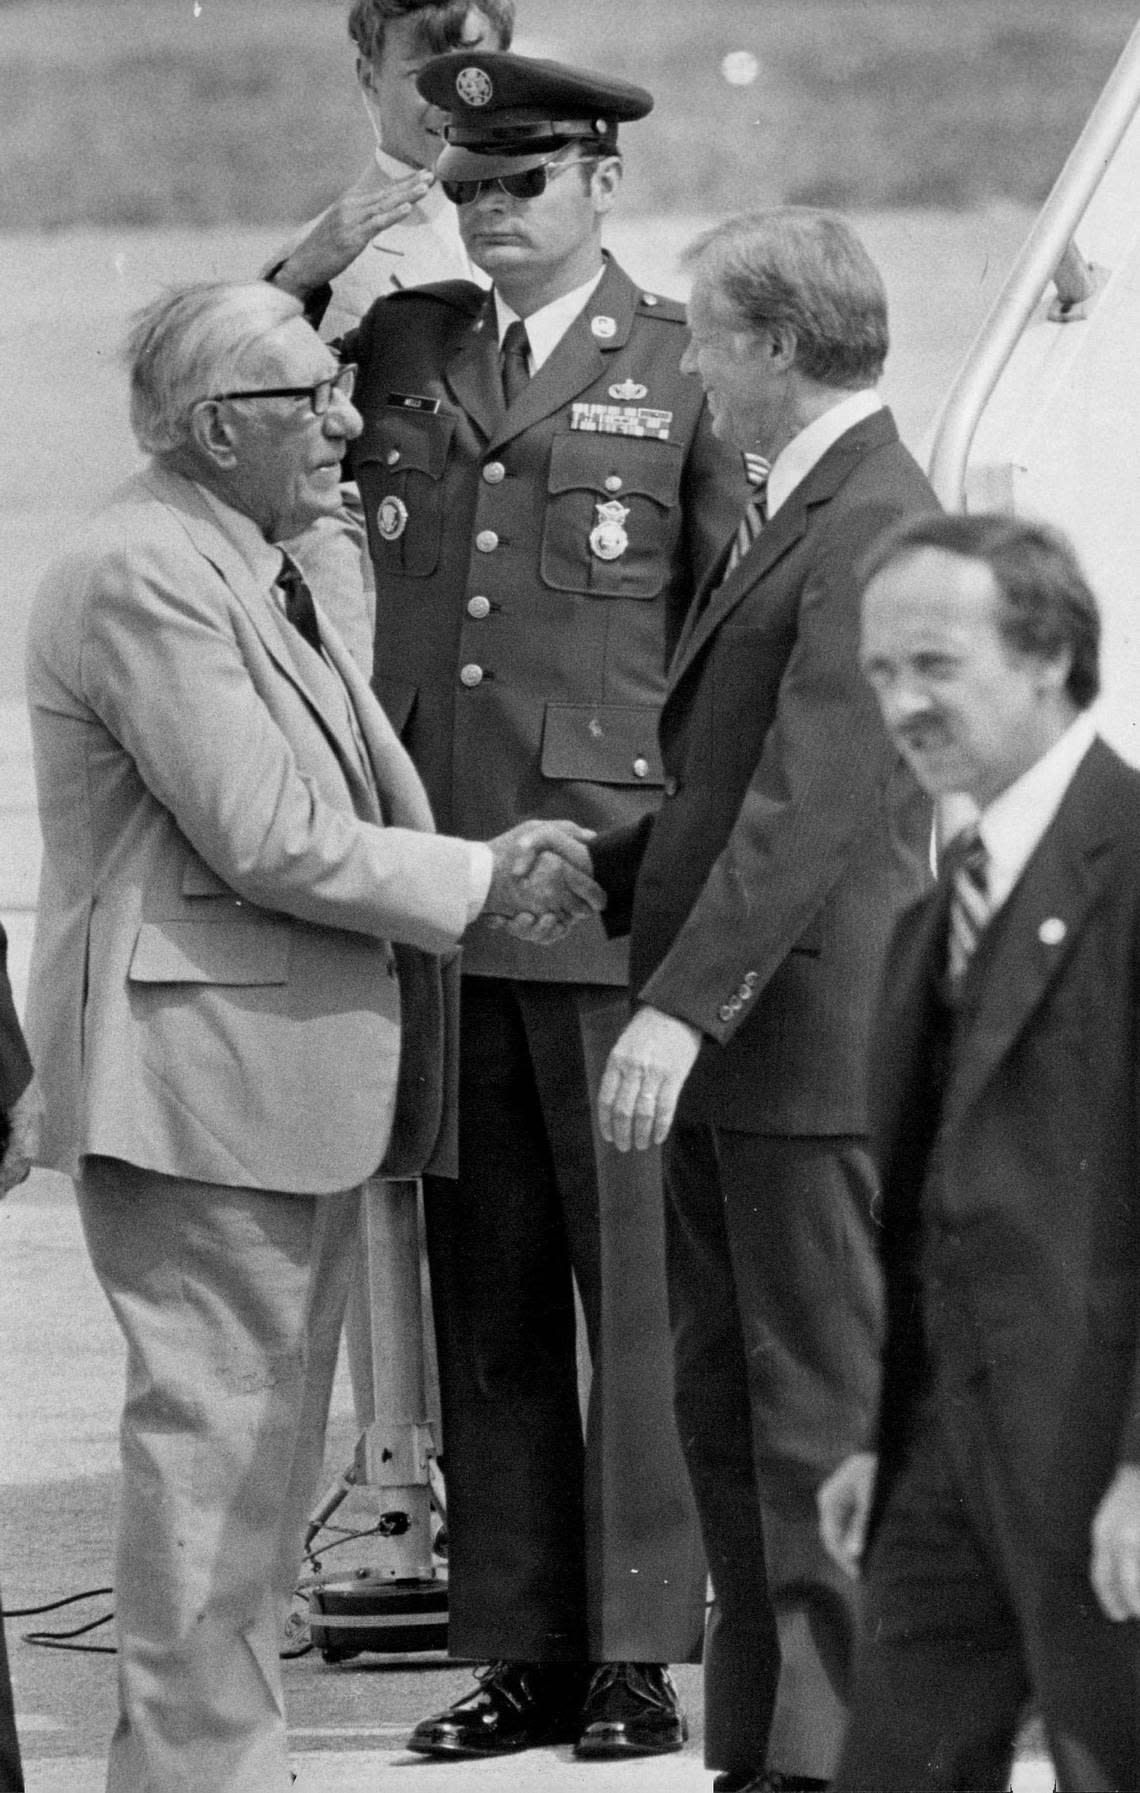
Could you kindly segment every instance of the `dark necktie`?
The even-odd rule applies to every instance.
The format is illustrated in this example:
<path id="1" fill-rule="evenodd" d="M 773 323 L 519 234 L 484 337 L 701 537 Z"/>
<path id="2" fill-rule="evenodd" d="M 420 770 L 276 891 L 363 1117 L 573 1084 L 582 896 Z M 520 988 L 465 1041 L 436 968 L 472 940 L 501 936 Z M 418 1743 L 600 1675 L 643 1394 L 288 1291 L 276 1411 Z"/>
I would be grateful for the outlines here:
<path id="1" fill-rule="evenodd" d="M 952 987 L 958 987 L 965 975 L 983 930 L 991 918 L 992 908 L 988 885 L 988 853 L 976 826 L 969 826 L 946 849 L 945 868 L 950 884 L 947 939 L 947 973 Z"/>
<path id="2" fill-rule="evenodd" d="M 528 361 L 529 345 L 525 324 L 519 320 L 514 320 L 507 328 L 500 347 L 500 369 L 504 404 L 508 409 L 525 387 L 529 384 L 530 376 Z"/>
<path id="3" fill-rule="evenodd" d="M 283 594 L 285 615 L 291 624 L 317 653 L 321 653 L 321 638 L 315 606 L 311 592 L 298 566 L 288 555 L 282 554 L 283 563 L 276 582 Z"/>

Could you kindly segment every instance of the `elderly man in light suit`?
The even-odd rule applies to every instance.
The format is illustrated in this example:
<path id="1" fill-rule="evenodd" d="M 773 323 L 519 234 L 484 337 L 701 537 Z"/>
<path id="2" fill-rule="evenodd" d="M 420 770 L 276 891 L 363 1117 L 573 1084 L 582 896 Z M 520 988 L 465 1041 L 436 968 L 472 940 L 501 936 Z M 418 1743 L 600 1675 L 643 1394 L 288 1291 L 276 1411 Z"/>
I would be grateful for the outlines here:
<path id="1" fill-rule="evenodd" d="M 130 341 L 133 423 L 152 463 L 125 486 L 44 579 L 29 626 L 28 684 L 45 855 L 28 1027 L 45 1090 L 44 1162 L 75 1173 L 88 1249 L 129 1348 L 117 1591 L 120 1713 L 109 1764 L 108 1793 L 270 1793 L 289 1784 L 276 1638 L 321 1464 L 323 1431 L 357 1229 L 359 1184 L 385 1161 L 412 1175 L 447 1137 L 440 1057 L 445 1020 L 440 961 L 479 914 L 545 913 L 554 932 L 597 893 L 559 854 L 581 855 L 572 834 L 546 824 L 482 846 L 436 835 L 420 780 L 335 632 L 277 543 L 336 504 L 344 445 L 361 426 L 349 398 L 351 376 L 303 320 L 297 300 L 263 284 L 184 288 L 141 313 Z"/>

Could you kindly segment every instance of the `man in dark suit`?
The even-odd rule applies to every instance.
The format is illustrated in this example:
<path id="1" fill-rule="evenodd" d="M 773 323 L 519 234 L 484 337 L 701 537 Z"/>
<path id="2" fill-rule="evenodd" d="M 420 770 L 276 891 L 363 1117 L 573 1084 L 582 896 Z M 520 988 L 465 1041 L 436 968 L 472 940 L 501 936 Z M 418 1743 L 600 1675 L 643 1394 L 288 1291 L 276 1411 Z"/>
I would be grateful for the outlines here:
<path id="1" fill-rule="evenodd" d="M 934 507 L 931 491 L 874 391 L 887 348 L 886 295 L 854 233 L 831 215 L 786 207 L 718 226 L 693 247 L 688 364 L 702 375 L 719 435 L 770 463 L 765 514 L 759 497 L 694 604 L 672 666 L 660 730 L 666 800 L 656 816 L 592 844 L 595 874 L 609 895 L 609 926 L 629 929 L 636 1011 L 610 1056 L 601 1091 L 601 1130 L 623 1150 L 665 1140 L 668 1275 L 676 1354 L 676 1406 L 716 1594 L 706 1657 L 706 1755 L 722 1789 L 821 1786 L 832 1772 L 845 1717 L 854 1624 L 850 1595 L 815 1534 L 814 1487 L 864 1434 L 875 1401 L 880 1302 L 872 1239 L 864 1064 L 873 990 L 893 917 L 925 881 L 930 809 L 886 736 L 857 665 L 858 595 L 852 567 L 889 521 Z"/>
<path id="2" fill-rule="evenodd" d="M 870 559 L 863 615 L 863 662 L 896 743 L 930 793 L 966 792 L 980 810 L 977 826 L 950 844 L 937 890 L 904 917 L 890 948 L 872 1063 L 888 1325 L 877 1456 L 859 1452 L 820 1491 L 824 1534 L 838 1562 L 854 1573 L 863 1559 L 865 1615 L 854 1714 L 836 1785 L 851 1789 L 1006 1789 L 1017 1727 L 1029 1700 L 1040 1710 L 1063 1793 L 1140 1787 L 1140 1184 L 1137 1152 L 1140 1086 L 1140 777 L 1095 735 L 1099 627 L 1095 602 L 1066 543 L 1046 529 L 1006 517 L 937 518 L 900 529 Z"/>
<path id="3" fill-rule="evenodd" d="M 36 1101 L 33 1091 L 32 1068 L 15 1009 L 7 969 L 7 937 L 0 925 L 0 1199 L 27 1177 L 30 1167 Z M 3 1614 L 0 1606 L 0 1787 L 7 1793 L 21 1793 L 24 1786 L 3 1628 Z"/>
<path id="4" fill-rule="evenodd" d="M 378 589 L 375 688 L 423 777 L 441 826 L 494 831 L 496 818 L 565 814 L 594 829 L 648 815 L 661 787 L 655 728 L 668 660 L 695 587 L 727 536 L 747 492 L 742 460 L 713 439 L 699 381 L 683 371 L 684 309 L 638 286 L 601 250 L 601 228 L 621 185 L 617 124 L 648 112 L 652 96 L 629 84 L 530 59 L 470 50 L 437 59 L 419 75 L 420 90 L 449 116 L 438 173 L 472 257 L 495 282 L 491 294 L 461 282 L 399 293 L 378 303 L 343 348 L 356 364 L 364 429 L 350 462 L 362 495 Z M 627 1014 L 625 951 L 591 923 L 548 951 L 499 931 L 476 931 L 464 945 L 459 1188 L 427 1179 L 425 1203 L 440 1360 L 450 1567 L 450 1649 L 493 1665 L 475 1694 L 416 1728 L 411 1747 L 429 1755 L 496 1754 L 564 1738 L 590 1757 L 679 1750 L 685 1729 L 665 1666 L 699 1650 L 706 1583 L 696 1524 L 670 1411 L 659 1172 L 655 1157 L 635 1166 L 600 1151 L 592 1114 L 602 1067 Z M 584 1440 L 576 1376 L 575 1284 L 582 1303 L 593 1374 Z"/>

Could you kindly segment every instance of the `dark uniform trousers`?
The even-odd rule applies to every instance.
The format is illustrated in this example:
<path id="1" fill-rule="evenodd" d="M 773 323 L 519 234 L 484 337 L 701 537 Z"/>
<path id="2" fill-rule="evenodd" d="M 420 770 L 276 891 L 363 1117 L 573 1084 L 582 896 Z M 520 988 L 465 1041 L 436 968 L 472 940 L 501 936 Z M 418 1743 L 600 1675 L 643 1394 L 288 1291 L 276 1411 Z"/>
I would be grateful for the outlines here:
<path id="1" fill-rule="evenodd" d="M 629 1015 L 624 989 L 467 977 L 462 998 L 460 1122 L 463 1151 L 460 1180 L 427 1179 L 425 1197 L 441 1373 L 449 1547 L 457 1568 L 450 1591 L 449 1646 L 453 1654 L 479 1659 L 592 1660 L 696 1660 L 704 1621 L 705 1575 L 671 1414 L 661 1351 L 666 1328 L 658 1154 L 618 1155 L 600 1142 L 592 1108 L 608 1052 Z M 581 1301 L 592 1365 L 584 1443 L 576 1365 L 575 1284 Z"/>
<path id="2" fill-rule="evenodd" d="M 713 436 L 700 382 L 679 368 L 686 341 L 683 307 L 639 288 L 610 260 L 593 295 L 525 389 L 504 410 L 493 303 L 477 288 L 456 284 L 405 292 L 380 302 L 344 346 L 358 366 L 357 403 L 366 425 L 352 452 L 378 583 L 375 688 L 424 779 L 441 830 L 485 840 L 528 817 L 566 817 L 597 830 L 636 821 L 656 808 L 664 778 L 655 734 L 668 663 L 696 586 L 727 542 L 748 492 L 741 459 Z M 426 1188 L 430 1264 L 439 1344 L 450 1559 L 450 1650 L 463 1658 L 666 1661 L 693 1655 L 705 1595 L 696 1519 L 673 1426 L 658 1154 L 631 1160 L 602 1145 L 592 1114 L 604 1062 L 628 1012 L 626 951 L 589 922 L 548 950 L 478 927 L 464 943 L 460 1181 Z M 577 1386 L 574 1286 L 580 1298 L 593 1372 L 584 1437 Z"/>

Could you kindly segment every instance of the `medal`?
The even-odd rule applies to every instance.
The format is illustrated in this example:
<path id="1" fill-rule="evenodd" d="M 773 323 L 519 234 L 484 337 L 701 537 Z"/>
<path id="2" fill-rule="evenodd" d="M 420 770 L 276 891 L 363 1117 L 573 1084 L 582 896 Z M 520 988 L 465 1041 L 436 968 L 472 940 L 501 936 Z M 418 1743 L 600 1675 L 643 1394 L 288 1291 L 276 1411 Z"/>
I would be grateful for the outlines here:
<path id="1" fill-rule="evenodd" d="M 404 533 L 409 517 L 408 509 L 402 500 L 396 495 L 388 495 L 383 498 L 378 506 L 376 519 L 378 532 L 383 540 L 389 542 L 395 541 Z"/>
<path id="2" fill-rule="evenodd" d="M 624 524 L 630 509 L 615 499 L 608 501 L 596 501 L 598 520 L 589 535 L 589 545 L 594 555 L 602 561 L 612 561 L 624 554 L 630 543 Z"/>

